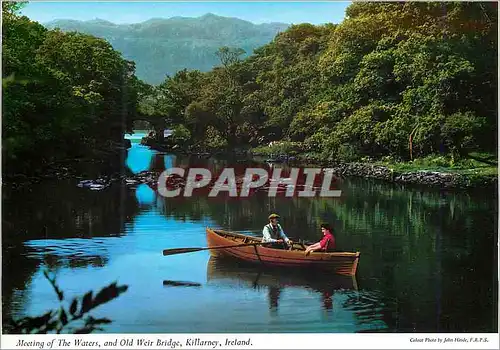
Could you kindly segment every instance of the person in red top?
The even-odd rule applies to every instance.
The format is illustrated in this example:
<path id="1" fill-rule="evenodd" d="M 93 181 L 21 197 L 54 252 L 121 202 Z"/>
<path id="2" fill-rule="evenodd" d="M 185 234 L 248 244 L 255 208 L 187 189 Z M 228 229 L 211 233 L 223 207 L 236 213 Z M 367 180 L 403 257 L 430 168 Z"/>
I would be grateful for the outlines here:
<path id="1" fill-rule="evenodd" d="M 332 231 L 329 225 L 327 224 L 322 224 L 321 227 L 323 235 L 323 237 L 320 242 L 315 243 L 312 245 L 307 247 L 305 252 L 307 256 L 311 251 L 322 251 L 324 252 L 331 251 L 335 250 L 336 247 L 335 238 L 332 233 Z"/>

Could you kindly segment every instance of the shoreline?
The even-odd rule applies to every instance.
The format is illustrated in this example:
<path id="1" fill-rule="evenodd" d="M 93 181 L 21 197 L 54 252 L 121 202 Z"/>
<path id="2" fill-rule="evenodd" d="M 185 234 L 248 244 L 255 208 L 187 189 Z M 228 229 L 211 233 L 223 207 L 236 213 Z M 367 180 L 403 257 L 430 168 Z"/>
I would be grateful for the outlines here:
<path id="1" fill-rule="evenodd" d="M 424 186 L 430 188 L 455 189 L 459 190 L 474 189 L 484 189 L 497 188 L 498 182 L 498 174 L 483 174 L 473 168 L 469 169 L 423 169 L 403 171 L 396 169 L 406 163 L 396 163 L 392 165 L 384 165 L 377 162 L 341 162 L 333 164 L 329 162 L 321 161 L 316 157 L 308 156 L 301 153 L 294 156 L 282 156 L 272 163 L 303 167 L 314 166 L 331 169 L 335 176 L 341 177 L 354 177 L 379 180 L 389 183 L 398 184 Z M 154 144 L 146 144 L 153 149 L 163 152 L 179 153 L 188 156 L 200 156 L 207 158 L 221 156 L 239 156 L 246 160 L 267 163 L 266 157 L 272 157 L 272 153 L 257 153 L 248 148 L 245 153 L 240 150 L 236 151 L 220 151 L 209 153 L 202 150 L 188 150 L 180 148 L 168 150 L 164 145 Z"/>
<path id="2" fill-rule="evenodd" d="M 257 154 L 249 150 L 225 151 L 209 152 L 184 149 L 180 147 L 173 149 L 157 144 L 147 144 L 151 149 L 161 152 L 166 152 L 188 156 L 200 156 L 204 158 L 221 157 L 241 157 L 241 161 L 255 161 L 261 163 L 267 163 L 286 164 L 290 166 L 307 167 L 320 167 L 330 169 L 335 176 L 342 178 L 354 177 L 378 180 L 388 183 L 408 185 L 416 185 L 433 188 L 465 190 L 470 189 L 490 189 L 498 187 L 498 174 L 483 174 L 474 169 L 450 169 L 449 171 L 440 169 L 420 169 L 405 171 L 397 169 L 398 166 L 405 165 L 405 163 L 396 163 L 392 166 L 373 162 L 341 162 L 333 164 L 329 162 L 321 161 L 315 157 L 299 154 L 293 157 L 283 156 L 273 160 L 266 159 L 270 154 Z M 3 184 L 8 186 L 17 187 L 28 184 L 40 183 L 45 180 L 66 179 L 71 178 L 77 180 L 84 178 L 87 174 L 78 167 L 90 161 L 94 163 L 105 163 L 105 160 L 90 157 L 82 159 L 72 159 L 53 166 L 48 166 L 44 174 L 3 174 Z M 104 177 L 113 177 L 122 171 L 115 169 Z M 115 157 L 120 153 L 115 151 Z M 131 179 L 135 176 L 131 174 Z"/>
<path id="3" fill-rule="evenodd" d="M 497 187 L 498 177 L 493 175 L 469 175 L 452 172 L 433 170 L 398 171 L 384 165 L 369 163 L 361 163 L 355 162 L 353 163 L 342 163 L 337 165 L 329 166 L 333 171 L 336 176 L 345 177 L 360 177 L 368 179 L 372 179 L 381 180 L 388 183 L 425 186 L 430 188 L 453 189 L 472 189 Z"/>
<path id="4" fill-rule="evenodd" d="M 38 184 L 44 181 L 65 180 L 71 179 L 78 180 L 87 177 L 112 176 L 117 174 L 121 174 L 121 163 L 125 158 L 129 143 L 126 142 L 122 143 L 116 143 L 113 147 L 105 149 L 98 149 L 87 155 L 70 158 L 56 160 L 49 163 L 42 163 L 35 167 L 35 170 L 29 173 L 15 172 L 6 172 L 4 168 L 2 174 L 2 184 L 13 189 L 28 185 Z"/>
<path id="5" fill-rule="evenodd" d="M 405 171 L 397 169 L 407 164 L 405 163 L 395 163 L 391 165 L 380 164 L 379 162 L 342 162 L 334 163 L 318 160 L 317 158 L 298 154 L 292 157 L 293 162 L 283 161 L 278 163 L 303 166 L 319 166 L 332 169 L 333 174 L 342 178 L 351 177 L 380 180 L 388 183 L 410 185 L 418 185 L 431 188 L 454 189 L 474 189 L 497 188 L 498 182 L 498 172 L 495 174 L 484 174 L 477 172 L 474 168 L 470 169 L 418 169 Z M 269 156 L 269 154 L 252 154 L 253 157 L 257 156 L 262 157 Z"/>

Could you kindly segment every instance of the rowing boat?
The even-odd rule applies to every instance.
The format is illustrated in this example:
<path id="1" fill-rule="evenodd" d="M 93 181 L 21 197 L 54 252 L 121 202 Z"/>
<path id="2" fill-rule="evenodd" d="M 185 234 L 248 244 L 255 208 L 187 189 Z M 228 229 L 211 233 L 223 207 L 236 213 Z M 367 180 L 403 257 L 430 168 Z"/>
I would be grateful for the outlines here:
<path id="1" fill-rule="evenodd" d="M 270 268 L 262 268 L 256 264 L 245 263 L 238 260 L 215 257 L 211 256 L 207 264 L 207 283 L 213 285 L 227 285 L 258 289 L 261 287 L 268 288 L 304 288 L 320 292 L 336 290 L 358 290 L 357 280 L 355 276 L 344 276 L 332 274 L 324 275 L 321 270 L 309 271 L 298 271 L 294 269 Z"/>
<path id="2" fill-rule="evenodd" d="M 217 257 L 229 257 L 251 263 L 275 267 L 286 267 L 325 270 L 340 275 L 355 276 L 359 260 L 360 252 L 313 252 L 308 255 L 305 254 L 305 246 L 300 243 L 294 243 L 291 250 L 280 249 L 262 245 L 262 239 L 260 238 L 222 230 L 207 228 L 206 230 L 208 246 L 210 250 L 211 255 Z M 226 248 L 219 248 L 225 246 L 233 246 Z M 218 249 L 212 249 L 218 247 Z"/>

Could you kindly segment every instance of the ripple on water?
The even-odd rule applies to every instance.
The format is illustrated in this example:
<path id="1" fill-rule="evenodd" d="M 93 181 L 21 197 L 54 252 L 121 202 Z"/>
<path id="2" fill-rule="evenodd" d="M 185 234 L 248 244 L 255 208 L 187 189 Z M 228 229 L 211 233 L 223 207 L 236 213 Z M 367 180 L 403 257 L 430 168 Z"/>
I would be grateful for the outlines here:
<path id="1" fill-rule="evenodd" d="M 65 267 L 74 268 L 90 266 L 95 267 L 104 267 L 108 261 L 110 253 L 109 252 L 111 246 L 115 246 L 115 242 L 120 238 L 116 237 L 110 237 L 108 238 L 101 238 L 83 239 L 79 238 L 59 239 L 30 240 L 24 243 L 25 247 L 27 248 L 26 257 L 44 261 L 48 267 Z"/>
<path id="2" fill-rule="evenodd" d="M 81 257 L 101 255 L 106 255 L 109 246 L 110 240 L 114 240 L 118 239 L 114 237 L 112 238 L 104 238 L 82 239 L 78 238 L 42 240 L 33 240 L 25 242 L 24 244 L 29 250 L 27 254 L 28 257 L 33 257 L 37 258 L 47 254 L 55 255 L 61 257 Z"/>

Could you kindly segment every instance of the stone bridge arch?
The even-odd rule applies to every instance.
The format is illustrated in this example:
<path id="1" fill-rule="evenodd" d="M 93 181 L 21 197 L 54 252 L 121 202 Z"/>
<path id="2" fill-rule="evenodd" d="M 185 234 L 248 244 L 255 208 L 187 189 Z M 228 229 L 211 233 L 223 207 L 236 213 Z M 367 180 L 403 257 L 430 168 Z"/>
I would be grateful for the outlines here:
<path id="1" fill-rule="evenodd" d="M 163 140 L 163 134 L 164 130 L 172 127 L 171 121 L 167 118 L 163 116 L 153 115 L 137 114 L 132 120 L 132 125 L 143 125 L 148 124 L 148 131 L 154 131 L 157 140 Z"/>

